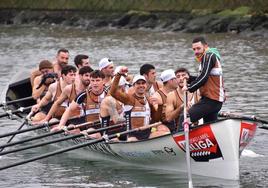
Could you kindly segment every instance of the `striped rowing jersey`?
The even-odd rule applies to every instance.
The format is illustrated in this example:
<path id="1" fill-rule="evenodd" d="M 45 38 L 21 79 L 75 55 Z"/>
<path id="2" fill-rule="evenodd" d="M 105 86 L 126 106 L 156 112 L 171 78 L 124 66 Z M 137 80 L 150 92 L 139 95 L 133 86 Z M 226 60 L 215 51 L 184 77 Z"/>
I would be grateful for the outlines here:
<path id="1" fill-rule="evenodd" d="M 195 80 L 188 85 L 188 91 L 193 92 L 200 88 L 200 95 L 220 102 L 224 102 L 225 98 L 224 86 L 223 81 L 223 73 L 220 61 L 220 59 L 216 54 L 209 52 L 203 56 L 199 69 L 200 74 L 199 75 Z"/>

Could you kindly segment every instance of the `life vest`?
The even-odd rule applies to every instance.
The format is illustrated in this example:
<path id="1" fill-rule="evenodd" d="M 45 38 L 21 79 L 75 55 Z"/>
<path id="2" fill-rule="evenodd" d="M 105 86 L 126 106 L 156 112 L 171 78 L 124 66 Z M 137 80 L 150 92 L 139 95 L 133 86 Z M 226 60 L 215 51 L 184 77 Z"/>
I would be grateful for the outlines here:
<path id="1" fill-rule="evenodd" d="M 223 74 L 221 64 L 219 59 L 216 55 L 216 62 L 209 75 L 207 82 L 201 87 L 200 88 L 200 92 L 201 96 L 203 96 L 217 101 L 222 102 L 225 100 L 225 95 L 223 81 Z M 211 58 L 212 54 L 210 55 L 206 54 L 204 58 Z M 199 67 L 200 72 L 202 69 L 202 62 Z"/>

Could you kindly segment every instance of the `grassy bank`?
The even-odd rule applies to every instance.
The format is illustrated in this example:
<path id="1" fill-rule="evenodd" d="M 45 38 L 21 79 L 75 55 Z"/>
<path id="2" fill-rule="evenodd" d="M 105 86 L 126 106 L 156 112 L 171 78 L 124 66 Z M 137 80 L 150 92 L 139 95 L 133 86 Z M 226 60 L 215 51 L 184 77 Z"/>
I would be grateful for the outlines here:
<path id="1" fill-rule="evenodd" d="M 0 0 L 0 9 L 29 9 L 52 10 L 66 10 L 99 11 L 107 11 L 126 12 L 130 10 L 144 11 L 177 12 L 185 12 L 189 13 L 191 12 L 201 14 L 207 14 L 219 12 L 226 10 L 223 14 L 233 14 L 236 9 L 243 7 L 247 7 L 247 12 L 254 13 L 263 13 L 268 12 L 268 1 L 266 0 L 202 0 Z"/>

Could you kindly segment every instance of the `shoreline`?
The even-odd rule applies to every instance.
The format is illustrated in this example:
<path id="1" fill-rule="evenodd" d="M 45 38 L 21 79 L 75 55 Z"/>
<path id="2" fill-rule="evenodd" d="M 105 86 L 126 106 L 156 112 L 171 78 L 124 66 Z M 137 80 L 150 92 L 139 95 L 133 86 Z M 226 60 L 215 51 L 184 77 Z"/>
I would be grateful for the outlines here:
<path id="1" fill-rule="evenodd" d="M 109 27 L 123 29 L 143 29 L 155 31 L 169 31 L 183 33 L 235 33 L 247 37 L 257 37 L 268 38 L 268 15 L 266 14 L 253 15 L 247 14 L 241 15 L 218 13 L 203 14 L 191 13 L 165 12 L 149 12 L 139 11 L 117 12 L 98 12 L 76 11 L 63 11 L 59 10 L 55 11 L 41 10 L 29 10 L 7 9 L 0 9 L 0 25 L 59 25 L 64 26 L 84 28 L 87 30 Z"/>

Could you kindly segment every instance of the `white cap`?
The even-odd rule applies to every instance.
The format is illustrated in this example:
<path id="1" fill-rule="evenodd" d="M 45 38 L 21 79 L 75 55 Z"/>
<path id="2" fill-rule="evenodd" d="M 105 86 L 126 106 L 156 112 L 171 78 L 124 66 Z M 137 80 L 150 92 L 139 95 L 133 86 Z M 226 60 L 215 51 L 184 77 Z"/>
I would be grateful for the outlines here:
<path id="1" fill-rule="evenodd" d="M 133 84 L 134 84 L 139 80 L 144 80 L 146 83 L 146 80 L 144 76 L 140 75 L 135 75 L 135 77 L 133 79 Z"/>
<path id="2" fill-rule="evenodd" d="M 175 71 L 171 69 L 167 69 L 169 70 L 166 70 L 162 72 L 160 78 L 162 82 L 166 82 L 174 78 L 176 78 L 176 76 L 174 72 Z"/>
<path id="3" fill-rule="evenodd" d="M 102 58 L 99 63 L 99 70 L 101 70 L 106 67 L 112 64 L 113 64 L 113 60 L 112 62 L 109 58 Z"/>

